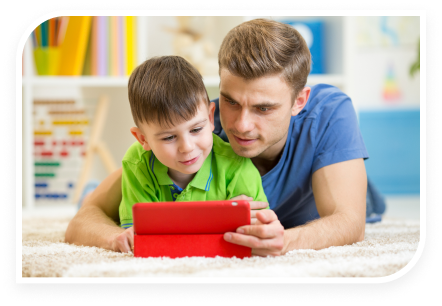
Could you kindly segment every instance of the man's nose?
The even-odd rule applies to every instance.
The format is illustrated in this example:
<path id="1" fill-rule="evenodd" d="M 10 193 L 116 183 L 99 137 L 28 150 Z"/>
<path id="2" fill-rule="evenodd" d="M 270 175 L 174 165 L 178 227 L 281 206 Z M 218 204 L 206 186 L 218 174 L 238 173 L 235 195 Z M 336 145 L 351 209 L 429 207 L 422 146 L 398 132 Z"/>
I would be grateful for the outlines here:
<path id="1" fill-rule="evenodd" d="M 251 115 L 248 110 L 243 110 L 237 118 L 235 124 L 235 128 L 239 133 L 243 134 L 252 131 L 254 127 L 254 123 L 253 123 Z"/>

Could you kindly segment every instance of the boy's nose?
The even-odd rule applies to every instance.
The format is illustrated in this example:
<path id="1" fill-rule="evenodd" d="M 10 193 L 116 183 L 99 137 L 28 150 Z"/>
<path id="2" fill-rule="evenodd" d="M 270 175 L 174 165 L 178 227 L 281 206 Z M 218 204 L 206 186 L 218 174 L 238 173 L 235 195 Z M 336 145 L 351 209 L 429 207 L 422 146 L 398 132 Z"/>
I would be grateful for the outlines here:
<path id="1" fill-rule="evenodd" d="M 188 153 L 192 151 L 193 151 L 194 147 L 194 142 L 189 139 L 182 139 L 181 143 L 180 141 L 179 149 L 180 153 Z"/>

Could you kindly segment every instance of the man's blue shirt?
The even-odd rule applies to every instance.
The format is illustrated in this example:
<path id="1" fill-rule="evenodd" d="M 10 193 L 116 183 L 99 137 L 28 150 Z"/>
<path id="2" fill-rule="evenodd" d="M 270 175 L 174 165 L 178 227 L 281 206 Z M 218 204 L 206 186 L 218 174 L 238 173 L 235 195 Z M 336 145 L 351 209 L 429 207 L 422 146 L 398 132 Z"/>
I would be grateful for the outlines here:
<path id="1" fill-rule="evenodd" d="M 368 154 L 364 144 L 357 120 L 356 114 L 351 101 L 349 97 L 335 87 L 323 84 L 311 86 L 311 92 L 307 104 L 299 114 L 291 118 L 287 139 L 281 158 L 275 167 L 261 178 L 265 193 L 269 201 L 270 208 L 275 211 L 281 223 L 285 228 L 289 228 L 307 223 L 309 221 L 319 218 L 312 190 L 312 174 L 317 170 L 328 165 L 344 161 L 360 158 L 368 159 Z M 220 123 L 219 112 L 219 100 L 216 98 L 215 126 L 215 133 L 228 141 Z"/>

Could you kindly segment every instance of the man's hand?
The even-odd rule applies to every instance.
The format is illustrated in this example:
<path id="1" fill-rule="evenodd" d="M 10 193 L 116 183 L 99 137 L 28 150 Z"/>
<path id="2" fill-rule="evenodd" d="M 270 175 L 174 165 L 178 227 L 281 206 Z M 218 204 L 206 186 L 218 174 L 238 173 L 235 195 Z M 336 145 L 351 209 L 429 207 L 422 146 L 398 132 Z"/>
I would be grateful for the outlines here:
<path id="1" fill-rule="evenodd" d="M 253 198 L 245 195 L 240 195 L 230 199 L 231 200 L 235 200 L 239 201 L 240 200 L 244 200 L 249 201 L 251 212 L 251 223 L 252 225 L 256 224 L 257 220 L 256 217 L 256 213 L 260 210 L 265 208 L 268 207 L 269 204 L 265 202 L 263 202 L 253 201 Z"/>
<path id="2" fill-rule="evenodd" d="M 130 227 L 120 234 L 115 235 L 112 240 L 112 243 L 111 243 L 113 251 L 120 252 L 124 253 L 133 252 L 134 244 L 134 232 L 133 227 Z"/>
<path id="3" fill-rule="evenodd" d="M 236 233 L 229 232 L 224 234 L 224 239 L 228 242 L 249 247 L 252 248 L 252 255 L 265 256 L 269 255 L 276 256 L 281 255 L 284 245 L 284 229 L 273 210 L 259 210 L 254 213 L 256 220 L 254 224 L 240 227 L 236 230 Z M 251 202 L 251 208 L 256 209 L 256 207 L 261 207 L 263 202 Z"/>
<path id="4" fill-rule="evenodd" d="M 269 206 L 270 205 L 266 202 L 253 201 L 249 202 L 251 211 L 251 225 L 259 224 L 258 223 L 259 221 L 258 220 L 256 214 Z"/>

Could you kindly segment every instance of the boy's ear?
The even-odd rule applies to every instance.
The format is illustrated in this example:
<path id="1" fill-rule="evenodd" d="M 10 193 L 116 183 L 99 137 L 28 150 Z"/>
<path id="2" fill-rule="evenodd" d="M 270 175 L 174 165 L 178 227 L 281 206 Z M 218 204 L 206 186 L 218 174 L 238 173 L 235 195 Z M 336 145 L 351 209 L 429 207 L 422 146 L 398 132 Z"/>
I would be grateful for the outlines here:
<path id="1" fill-rule="evenodd" d="M 309 98 L 310 92 L 311 92 L 311 88 L 309 87 L 304 87 L 298 95 L 292 107 L 291 115 L 294 116 L 296 116 L 305 106 Z"/>
<path id="2" fill-rule="evenodd" d="M 211 125 L 212 132 L 213 132 L 215 128 L 214 121 L 214 114 L 216 106 L 214 102 L 210 102 L 209 107 L 209 118 Z"/>
<path id="3" fill-rule="evenodd" d="M 145 136 L 142 132 L 138 127 L 133 127 L 129 129 L 132 134 L 143 147 L 144 150 L 149 151 L 151 150 L 151 147 L 149 145 Z"/>

